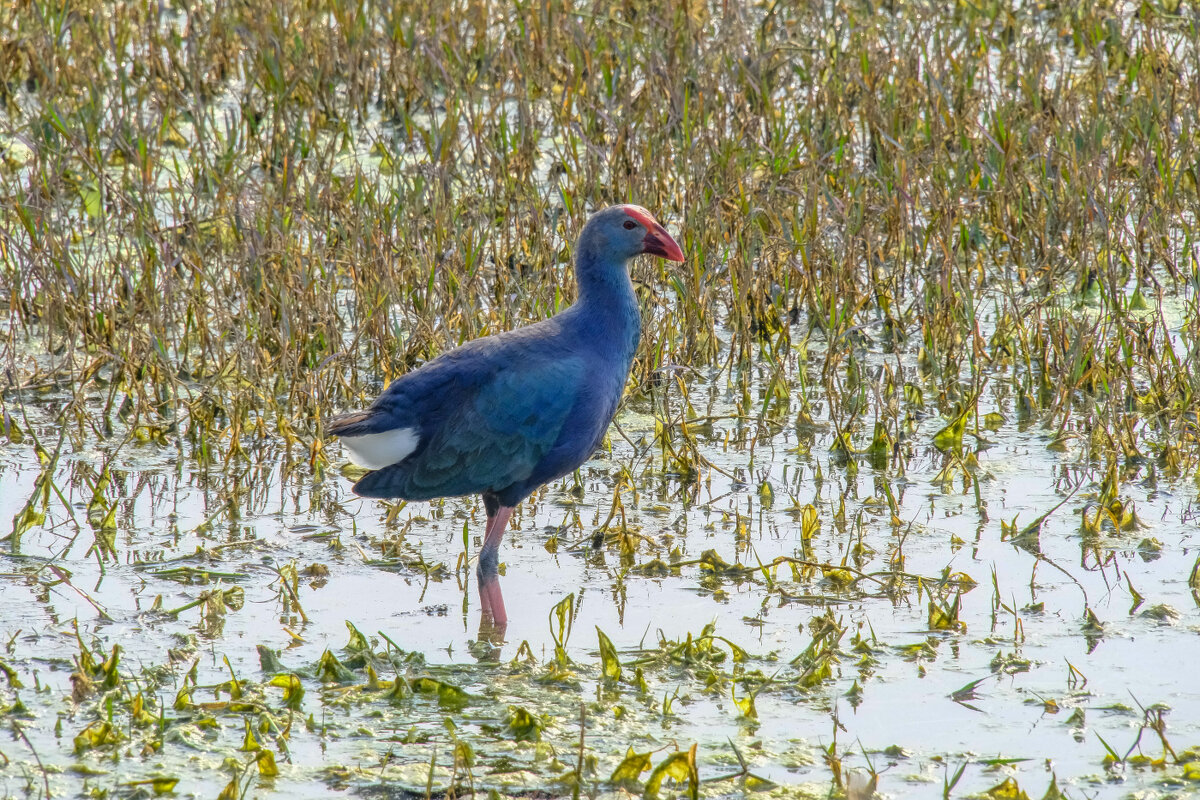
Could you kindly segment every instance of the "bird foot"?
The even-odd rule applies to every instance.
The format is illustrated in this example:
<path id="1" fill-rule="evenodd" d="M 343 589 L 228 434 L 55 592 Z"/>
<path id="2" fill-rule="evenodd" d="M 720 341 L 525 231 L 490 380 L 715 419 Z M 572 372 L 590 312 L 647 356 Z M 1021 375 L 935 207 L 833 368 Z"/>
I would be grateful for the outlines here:
<path id="1" fill-rule="evenodd" d="M 483 622 L 490 621 L 493 626 L 502 632 L 506 628 L 508 619 L 498 578 L 492 575 L 489 579 L 481 579 L 479 585 L 479 592 Z"/>
<path id="2" fill-rule="evenodd" d="M 480 619 L 477 635 L 477 639 L 481 642 L 485 642 L 494 647 L 502 646 L 505 642 L 506 626 L 501 625 L 497 626 L 491 616 L 487 614 L 483 614 Z M 498 649 L 496 657 L 498 660 Z"/>

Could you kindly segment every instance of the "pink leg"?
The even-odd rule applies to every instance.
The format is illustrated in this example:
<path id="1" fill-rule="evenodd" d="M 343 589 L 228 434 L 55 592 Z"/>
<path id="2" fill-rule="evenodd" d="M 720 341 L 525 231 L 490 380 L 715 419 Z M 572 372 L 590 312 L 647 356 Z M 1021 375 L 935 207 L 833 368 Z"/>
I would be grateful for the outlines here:
<path id="1" fill-rule="evenodd" d="M 485 535 L 485 541 L 480 553 L 477 571 L 481 607 L 485 620 L 488 616 L 499 629 L 507 625 L 507 616 L 498 578 L 498 550 L 513 508 L 500 506 L 493 515 L 489 515 Z"/>

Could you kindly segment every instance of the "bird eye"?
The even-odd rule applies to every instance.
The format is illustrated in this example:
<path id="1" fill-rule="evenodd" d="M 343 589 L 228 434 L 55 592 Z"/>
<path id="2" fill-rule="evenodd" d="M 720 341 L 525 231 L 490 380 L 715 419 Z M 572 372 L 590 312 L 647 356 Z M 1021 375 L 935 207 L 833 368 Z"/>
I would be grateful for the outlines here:
<path id="1" fill-rule="evenodd" d="M 637 227 L 637 223 L 631 220 L 624 221 L 623 227 L 628 230 L 632 230 Z"/>

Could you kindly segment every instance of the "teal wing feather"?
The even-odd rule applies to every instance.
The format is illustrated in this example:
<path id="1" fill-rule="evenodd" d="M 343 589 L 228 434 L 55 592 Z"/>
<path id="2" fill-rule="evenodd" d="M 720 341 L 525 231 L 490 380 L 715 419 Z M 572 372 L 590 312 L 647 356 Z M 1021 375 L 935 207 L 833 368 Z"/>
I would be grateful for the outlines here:
<path id="1" fill-rule="evenodd" d="M 368 474 L 356 487 L 356 491 L 367 496 L 401 497 L 416 500 L 476 493 L 509 486 L 526 480 L 560 439 L 586 377 L 583 360 L 571 357 L 550 359 L 531 358 L 495 368 L 488 377 L 475 383 L 474 391 L 443 399 L 447 406 L 426 415 L 426 420 L 437 419 L 437 424 L 422 426 L 422 445 L 414 455 L 399 464 Z"/>

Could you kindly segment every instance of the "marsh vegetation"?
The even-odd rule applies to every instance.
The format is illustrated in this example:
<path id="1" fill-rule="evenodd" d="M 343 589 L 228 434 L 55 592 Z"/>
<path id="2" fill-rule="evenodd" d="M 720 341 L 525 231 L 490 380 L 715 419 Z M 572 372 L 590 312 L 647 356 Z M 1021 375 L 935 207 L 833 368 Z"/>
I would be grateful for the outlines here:
<path id="1" fill-rule="evenodd" d="M 873 773 L 884 796 L 1175 797 L 1200 781 L 1200 694 L 1194 686 L 1200 443 L 1200 267 L 1195 236 L 1200 160 L 1200 18 L 1193 3 L 1158 1 L 887 3 L 524 2 L 28 3 L 0 8 L 1 518 L 0 699 L 0 793 L 6 796 L 403 797 L 497 793 L 536 796 L 836 796 Z M 369 401 L 388 380 L 464 341 L 548 316 L 572 301 L 571 244 L 591 209 L 628 200 L 651 208 L 684 246 L 686 264 L 637 263 L 644 325 L 633 377 L 605 447 L 571 478 L 548 486 L 519 508 L 501 556 L 512 622 L 502 640 L 479 633 L 472 574 L 484 512 L 477 498 L 409 505 L 357 500 L 323 420 Z"/>

